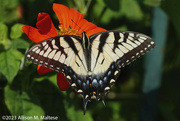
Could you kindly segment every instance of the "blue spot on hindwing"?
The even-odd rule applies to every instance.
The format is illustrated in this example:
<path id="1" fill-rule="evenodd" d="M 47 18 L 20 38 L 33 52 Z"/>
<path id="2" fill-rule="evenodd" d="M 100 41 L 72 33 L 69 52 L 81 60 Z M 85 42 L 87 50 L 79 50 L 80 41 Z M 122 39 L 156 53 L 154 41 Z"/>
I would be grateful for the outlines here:
<path id="1" fill-rule="evenodd" d="M 98 84 L 97 79 L 93 79 L 92 83 L 92 87 L 98 88 Z"/>
<path id="2" fill-rule="evenodd" d="M 105 76 L 103 79 L 106 84 L 108 79 L 108 78 Z"/>

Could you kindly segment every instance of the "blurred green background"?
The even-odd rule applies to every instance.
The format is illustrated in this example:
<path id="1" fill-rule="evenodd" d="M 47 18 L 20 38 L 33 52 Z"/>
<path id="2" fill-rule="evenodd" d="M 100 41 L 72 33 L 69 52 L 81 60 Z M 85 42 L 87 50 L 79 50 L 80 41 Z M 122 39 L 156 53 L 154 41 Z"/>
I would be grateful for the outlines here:
<path id="1" fill-rule="evenodd" d="M 3 116 L 57 116 L 59 121 L 180 121 L 180 47 L 180 4 L 179 0 L 0 0 L 0 119 L 1 121 Z M 85 117 L 83 114 L 82 98 L 75 93 L 73 89 L 70 88 L 64 92 L 60 91 L 56 83 L 56 72 L 52 72 L 39 76 L 36 70 L 37 66 L 29 62 L 24 62 L 24 56 L 27 49 L 34 43 L 22 32 L 21 27 L 25 25 L 29 25 L 35 27 L 38 13 L 43 12 L 49 13 L 57 29 L 58 27 L 58 20 L 52 9 L 52 3 L 58 3 L 66 5 L 70 8 L 74 8 L 84 14 L 85 14 L 87 20 L 95 24 L 108 30 L 129 30 L 143 33 L 152 37 L 156 42 L 156 47 L 147 54 L 126 67 L 122 69 L 120 76 L 106 98 L 106 106 L 105 108 L 101 101 L 97 101 L 94 100 L 88 104 Z"/>

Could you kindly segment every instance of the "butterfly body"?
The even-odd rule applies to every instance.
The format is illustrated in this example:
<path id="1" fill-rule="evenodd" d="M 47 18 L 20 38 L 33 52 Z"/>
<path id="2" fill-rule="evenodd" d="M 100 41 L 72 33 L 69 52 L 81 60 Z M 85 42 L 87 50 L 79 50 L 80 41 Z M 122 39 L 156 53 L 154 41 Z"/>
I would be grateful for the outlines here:
<path id="1" fill-rule="evenodd" d="M 67 35 L 59 36 L 47 39 L 35 45 L 28 51 L 26 55 L 26 59 L 32 62 L 52 69 L 58 72 L 61 72 L 65 74 L 66 80 L 68 80 L 71 85 L 77 92 L 83 96 L 84 104 L 84 112 L 86 109 L 86 107 L 88 100 L 89 102 L 94 95 L 98 101 L 101 96 L 104 103 L 104 97 L 111 87 L 115 82 L 120 73 L 120 69 L 133 61 L 142 55 L 147 52 L 155 46 L 155 42 L 149 37 L 143 34 L 127 31 L 104 31 L 106 32 L 101 32 L 88 37 L 84 31 L 82 34 L 82 38 L 77 36 Z"/>

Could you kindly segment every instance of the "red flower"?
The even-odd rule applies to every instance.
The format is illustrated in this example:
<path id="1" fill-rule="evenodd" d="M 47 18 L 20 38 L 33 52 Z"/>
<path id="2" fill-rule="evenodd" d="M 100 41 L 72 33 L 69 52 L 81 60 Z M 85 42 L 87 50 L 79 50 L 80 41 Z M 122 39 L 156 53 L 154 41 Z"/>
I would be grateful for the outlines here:
<path id="1" fill-rule="evenodd" d="M 39 13 L 38 16 L 36 26 L 37 28 L 32 27 L 27 25 L 23 27 L 22 28 L 22 29 L 27 35 L 31 40 L 37 43 L 44 40 L 48 38 L 54 37 L 60 35 L 72 35 L 81 36 L 82 32 L 84 31 L 86 32 L 88 36 L 90 36 L 94 34 L 99 32 L 106 31 L 105 29 L 98 27 L 84 19 L 84 15 L 80 13 L 74 9 L 70 9 L 63 5 L 54 3 L 53 5 L 53 9 L 57 16 L 59 20 L 59 26 L 60 32 L 57 32 L 57 31 L 50 17 L 47 13 Z M 60 90 L 64 91 L 68 89 L 70 85 L 69 86 L 69 82 L 65 80 L 65 77 L 63 73 L 59 73 L 58 71 L 57 76 L 57 83 Z M 41 75 L 51 71 L 53 70 L 40 65 L 39 64 L 37 70 L 40 76 Z"/>

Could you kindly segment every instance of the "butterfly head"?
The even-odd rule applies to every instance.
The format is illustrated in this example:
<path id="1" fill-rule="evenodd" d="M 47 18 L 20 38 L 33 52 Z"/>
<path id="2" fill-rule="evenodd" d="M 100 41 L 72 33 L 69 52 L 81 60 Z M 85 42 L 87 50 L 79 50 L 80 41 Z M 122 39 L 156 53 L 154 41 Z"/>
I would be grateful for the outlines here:
<path id="1" fill-rule="evenodd" d="M 88 49 L 89 51 L 89 47 L 90 43 L 89 38 L 86 33 L 87 32 L 83 32 L 82 35 L 82 44 L 84 49 Z"/>

